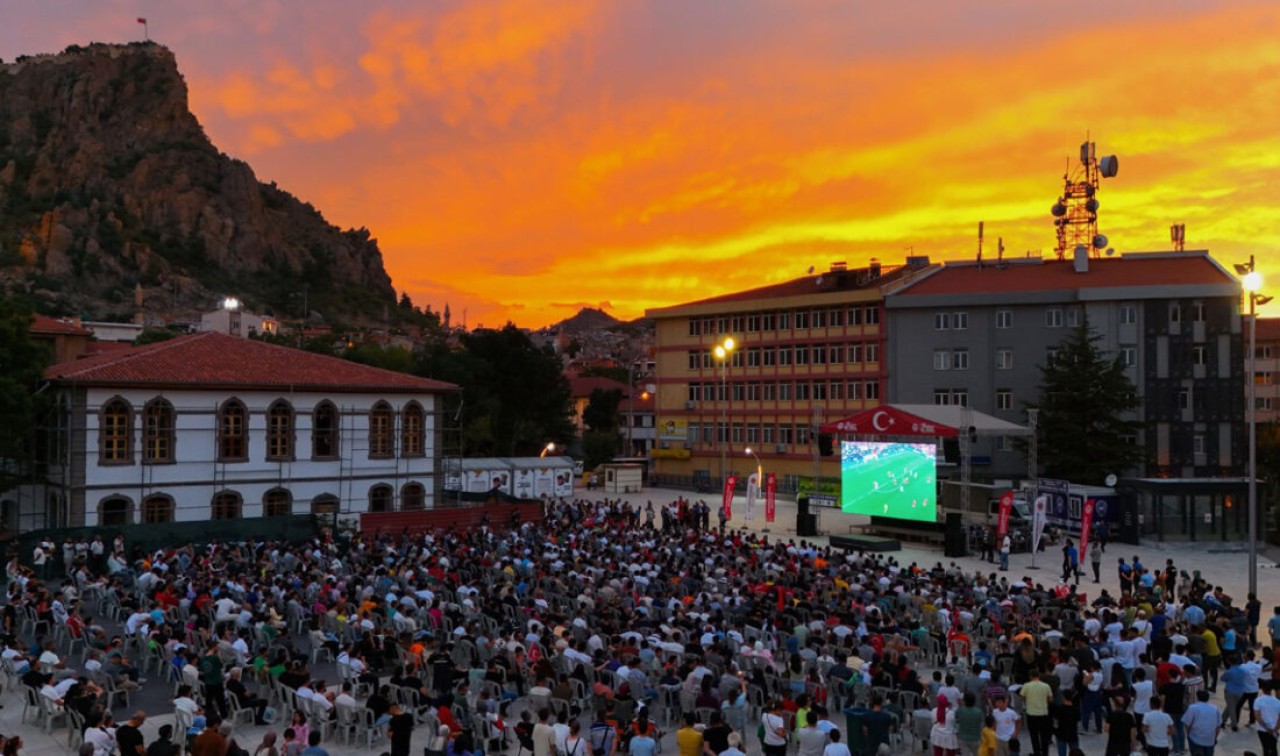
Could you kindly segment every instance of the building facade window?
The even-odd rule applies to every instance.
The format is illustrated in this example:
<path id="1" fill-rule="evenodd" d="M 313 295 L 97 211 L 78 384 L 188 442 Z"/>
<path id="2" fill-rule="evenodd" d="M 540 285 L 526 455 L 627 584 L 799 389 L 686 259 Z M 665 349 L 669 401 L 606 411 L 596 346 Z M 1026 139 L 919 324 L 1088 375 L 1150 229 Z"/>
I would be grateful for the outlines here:
<path id="1" fill-rule="evenodd" d="M 935 330 L 949 330 L 951 327 L 951 314 L 943 312 L 934 314 L 934 326 Z"/>
<path id="2" fill-rule="evenodd" d="M 1002 370 L 1011 370 L 1014 364 L 1013 357 L 1013 350 L 1006 348 L 996 350 L 996 368 Z"/>
<path id="3" fill-rule="evenodd" d="M 408 457 L 418 457 L 423 456 L 425 447 L 424 440 L 424 410 L 417 402 L 409 402 L 402 411 L 401 434 L 401 455 Z"/>
<path id="4" fill-rule="evenodd" d="M 1075 328 L 1080 324 L 1080 309 L 1072 307 L 1066 310 L 1066 324 L 1068 327 Z"/>
<path id="5" fill-rule="evenodd" d="M 880 321 L 880 309 L 876 306 L 867 306 L 865 310 L 864 320 L 866 325 L 878 325 Z"/>
<path id="6" fill-rule="evenodd" d="M 99 440 L 100 462 L 104 464 L 128 464 L 132 462 L 133 413 L 131 405 L 122 398 L 117 397 L 105 403 L 100 414 L 100 429 Z"/>
<path id="7" fill-rule="evenodd" d="M 372 487 L 369 492 L 369 512 L 388 512 L 393 511 L 393 490 L 390 485 L 380 484 Z"/>
<path id="8" fill-rule="evenodd" d="M 1194 323 L 1202 323 L 1206 322 L 1207 316 L 1207 306 L 1203 303 L 1198 302 L 1192 304 L 1192 318 Z"/>
<path id="9" fill-rule="evenodd" d="M 312 459 L 337 459 L 339 447 L 339 437 L 338 432 L 339 422 L 337 409 L 331 402 L 323 401 L 314 408 L 312 416 Z"/>
<path id="10" fill-rule="evenodd" d="M 217 444 L 218 462 L 237 462 L 246 460 L 248 450 L 247 427 L 247 412 L 244 405 L 238 400 L 232 399 L 223 403 L 218 414 Z"/>
<path id="11" fill-rule="evenodd" d="M 124 497 L 118 496 L 113 496 L 102 500 L 99 506 L 99 526 L 114 526 L 132 524 L 132 501 Z"/>
<path id="12" fill-rule="evenodd" d="M 1063 312 L 1061 308 L 1048 308 L 1045 312 L 1045 326 L 1051 328 L 1058 328 L 1063 326 Z"/>
<path id="13" fill-rule="evenodd" d="M 1012 327 L 1013 314 L 1011 310 L 998 310 L 996 313 L 996 329 L 1008 329 Z"/>
<path id="14" fill-rule="evenodd" d="M 425 489 L 423 485 L 419 483 L 409 483 L 402 486 L 401 501 L 401 511 L 416 511 L 424 509 L 425 505 Z"/>
<path id="15" fill-rule="evenodd" d="M 996 392 L 996 410 L 1013 410 L 1013 391 L 1006 389 L 998 389 Z"/>
<path id="16" fill-rule="evenodd" d="M 1119 314 L 1119 322 L 1123 325 L 1129 325 L 1136 324 L 1137 314 L 1137 309 L 1135 305 L 1131 304 L 1120 305 Z"/>
<path id="17" fill-rule="evenodd" d="M 864 398 L 868 400 L 874 400 L 878 401 L 880 397 L 880 384 L 876 381 L 869 381 L 864 384 Z"/>
<path id="18" fill-rule="evenodd" d="M 879 344 L 866 344 L 864 351 L 864 358 L 866 363 L 875 363 L 879 362 L 878 351 Z"/>
<path id="19" fill-rule="evenodd" d="M 1205 346 L 1198 345 L 1193 347 L 1192 352 L 1192 361 L 1195 366 L 1207 366 L 1207 351 Z"/>
<path id="20" fill-rule="evenodd" d="M 263 517 L 280 517 L 292 515 L 292 496 L 288 490 L 277 488 L 269 491 L 263 496 Z"/>
<path id="21" fill-rule="evenodd" d="M 937 371 L 946 370 L 950 369 L 951 363 L 950 352 L 943 350 L 935 350 L 933 354 L 933 369 Z"/>
<path id="22" fill-rule="evenodd" d="M 967 312 L 952 312 L 951 323 L 952 329 L 957 330 L 967 330 Z"/>
<path id="23" fill-rule="evenodd" d="M 338 513 L 340 503 L 338 498 L 330 494 L 322 494 L 311 500 L 311 514 L 334 514 Z"/>
<path id="24" fill-rule="evenodd" d="M 952 369 L 957 370 L 965 370 L 969 369 L 969 353 L 967 349 L 958 349 L 952 352 Z"/>
<path id="25" fill-rule="evenodd" d="M 267 416 L 267 459 L 276 461 L 292 459 L 294 454 L 294 411 L 291 405 L 282 399 L 272 403 L 268 409 Z"/>
<path id="26" fill-rule="evenodd" d="M 386 401 L 379 401 L 372 408 L 369 418 L 369 458 L 387 458 L 393 456 L 394 449 L 393 424 L 394 415 L 391 407 Z"/>
<path id="27" fill-rule="evenodd" d="M 210 516 L 212 520 L 223 520 L 238 519 L 242 518 L 243 501 L 241 495 L 232 491 L 225 491 L 215 495 L 212 500 Z"/>
<path id="28" fill-rule="evenodd" d="M 1121 347 L 1119 351 L 1119 359 L 1122 366 L 1129 367 L 1136 365 L 1136 347 Z"/>
<path id="29" fill-rule="evenodd" d="M 150 524 L 169 523 L 175 521 L 175 506 L 172 498 L 165 495 L 152 495 L 143 500 L 141 511 L 143 524 Z"/>
<path id="30" fill-rule="evenodd" d="M 158 397 L 145 404 L 143 415 L 144 463 L 174 463 L 175 421 L 174 409 L 167 400 Z"/>

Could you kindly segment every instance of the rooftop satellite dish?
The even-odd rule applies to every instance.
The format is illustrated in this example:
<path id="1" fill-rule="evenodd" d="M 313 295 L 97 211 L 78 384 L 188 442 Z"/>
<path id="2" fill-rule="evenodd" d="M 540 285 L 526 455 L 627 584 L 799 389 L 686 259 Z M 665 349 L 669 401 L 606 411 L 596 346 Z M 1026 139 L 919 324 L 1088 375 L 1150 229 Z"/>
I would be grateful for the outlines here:
<path id="1" fill-rule="evenodd" d="M 1116 253 L 1115 252 L 1114 248 L 1108 248 L 1106 251 L 1106 255 L 1109 257 L 1114 255 Z"/>
<path id="2" fill-rule="evenodd" d="M 808 274 L 813 274 L 815 270 L 815 266 L 810 265 L 807 271 Z"/>
<path id="3" fill-rule="evenodd" d="M 1066 206 L 1060 201 L 1054 204 L 1051 209 L 1051 214 L 1055 217 L 1060 218 L 1066 214 Z"/>
<path id="4" fill-rule="evenodd" d="M 1099 171 L 1102 176 L 1108 178 L 1117 176 L 1118 170 L 1118 158 L 1114 155 L 1110 155 L 1104 157 L 1099 160 Z"/>
<path id="5" fill-rule="evenodd" d="M 1107 475 L 1104 482 L 1109 487 L 1114 487 L 1118 480 L 1117 476 L 1113 473 Z"/>
<path id="6" fill-rule="evenodd" d="M 1102 234 L 1096 234 L 1091 241 L 1094 248 L 1100 250 L 1108 246 L 1108 238 Z"/>

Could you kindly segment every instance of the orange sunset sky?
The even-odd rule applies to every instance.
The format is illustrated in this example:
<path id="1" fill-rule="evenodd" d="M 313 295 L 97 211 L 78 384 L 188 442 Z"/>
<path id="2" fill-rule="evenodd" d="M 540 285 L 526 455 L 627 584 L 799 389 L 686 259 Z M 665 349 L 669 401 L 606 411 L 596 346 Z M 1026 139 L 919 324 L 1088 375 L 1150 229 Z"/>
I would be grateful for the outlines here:
<path id="1" fill-rule="evenodd" d="M 1008 0 L 866 2 L 862 0 L 543 0 L 348 2 L 50 0 L 10 4 L 0 20 L 0 56 L 56 51 L 72 43 L 140 40 L 139 16 L 148 17 L 151 37 L 173 48 L 189 85 L 192 108 L 217 146 L 317 207 L 338 226 L 367 226 L 379 240 L 396 289 L 470 324 L 541 326 L 591 304 L 628 319 L 656 307 L 791 278 L 834 261 L 900 263 L 908 248 L 937 260 L 973 257 L 978 221 L 985 220 L 989 251 L 999 235 L 1011 256 L 1054 247 L 1050 210 L 1067 161 L 1089 130 L 1101 154 L 1119 154 L 1121 173 L 1102 188 L 1100 229 L 1119 252 L 1169 248 L 1169 224 L 1187 223 L 1187 248 L 1208 248 L 1228 266 L 1255 252 L 1280 293 L 1280 4 L 1181 0 L 1051 3 Z"/>

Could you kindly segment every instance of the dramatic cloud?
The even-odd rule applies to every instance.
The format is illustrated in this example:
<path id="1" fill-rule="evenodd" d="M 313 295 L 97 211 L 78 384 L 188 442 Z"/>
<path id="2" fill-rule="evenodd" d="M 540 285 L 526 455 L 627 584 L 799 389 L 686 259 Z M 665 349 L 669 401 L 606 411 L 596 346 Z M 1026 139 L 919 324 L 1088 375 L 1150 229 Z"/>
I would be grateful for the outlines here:
<path id="1" fill-rule="evenodd" d="M 585 0 L 311 3 L 157 4 L 148 9 L 82 0 L 57 10 L 32 7 L 0 30 L 0 56 L 137 33 L 132 16 L 150 14 L 153 37 L 173 47 L 190 85 L 193 108 L 220 147 L 250 160 L 260 174 L 314 203 L 334 222 L 373 230 L 397 286 L 437 310 L 448 301 L 455 321 L 539 325 L 564 317 L 569 305 L 597 301 L 625 319 L 664 305 L 789 278 L 832 261 L 899 263 L 908 248 L 936 259 L 972 256 L 978 220 L 1014 254 L 1051 253 L 1054 233 L 1048 216 L 1067 161 L 1087 134 L 1121 159 L 1120 175 L 1103 186 L 1101 225 L 1119 251 L 1168 248 L 1168 225 L 1185 221 L 1189 247 L 1210 249 L 1226 264 L 1254 253 L 1280 273 L 1280 48 L 1280 9 L 1270 3 L 1082 2 L 1060 7 L 1006 0 L 945 4 L 915 0 L 886 4 L 748 0 L 672 3 Z"/>

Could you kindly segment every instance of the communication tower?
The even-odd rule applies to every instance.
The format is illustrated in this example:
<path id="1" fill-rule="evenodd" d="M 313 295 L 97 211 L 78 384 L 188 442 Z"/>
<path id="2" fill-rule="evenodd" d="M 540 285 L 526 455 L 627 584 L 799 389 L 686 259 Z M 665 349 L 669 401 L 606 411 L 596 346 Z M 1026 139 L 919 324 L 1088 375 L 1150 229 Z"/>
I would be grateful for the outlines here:
<path id="1" fill-rule="evenodd" d="M 1114 155 L 1097 158 L 1095 142 L 1087 141 L 1080 146 L 1080 164 L 1073 169 L 1069 162 L 1064 178 L 1064 192 L 1051 209 L 1057 235 L 1056 253 L 1059 260 L 1063 259 L 1067 251 L 1084 245 L 1096 257 L 1107 248 L 1108 238 L 1097 231 L 1097 220 L 1099 204 L 1097 196 L 1101 178 L 1114 178 L 1118 171 L 1118 158 Z"/>

